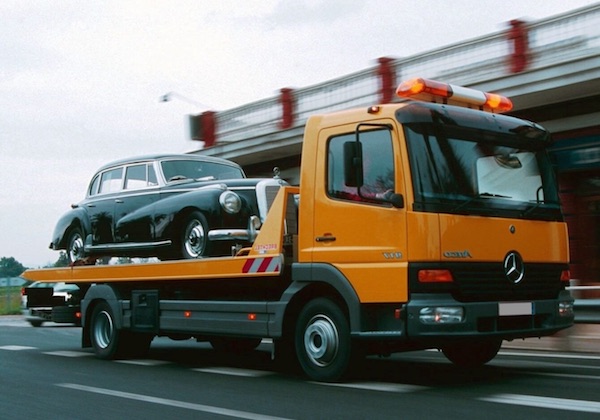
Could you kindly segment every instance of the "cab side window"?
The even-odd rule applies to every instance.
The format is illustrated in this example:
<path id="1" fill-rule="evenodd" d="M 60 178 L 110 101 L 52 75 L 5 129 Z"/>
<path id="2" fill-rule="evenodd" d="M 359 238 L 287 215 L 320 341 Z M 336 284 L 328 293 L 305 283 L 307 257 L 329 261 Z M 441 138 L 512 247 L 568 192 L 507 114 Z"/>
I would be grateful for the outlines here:
<path id="1" fill-rule="evenodd" d="M 344 144 L 348 142 L 356 142 L 356 134 L 352 133 L 331 138 L 328 144 L 328 157 L 327 162 L 328 168 L 327 187 L 328 195 L 334 198 L 356 201 L 371 202 L 378 202 L 386 193 L 395 191 L 394 181 L 395 177 L 394 168 L 394 158 L 391 135 L 389 130 L 373 130 L 361 132 L 360 141 L 362 152 L 363 172 L 363 184 L 359 187 L 350 186 L 346 185 L 344 175 Z"/>

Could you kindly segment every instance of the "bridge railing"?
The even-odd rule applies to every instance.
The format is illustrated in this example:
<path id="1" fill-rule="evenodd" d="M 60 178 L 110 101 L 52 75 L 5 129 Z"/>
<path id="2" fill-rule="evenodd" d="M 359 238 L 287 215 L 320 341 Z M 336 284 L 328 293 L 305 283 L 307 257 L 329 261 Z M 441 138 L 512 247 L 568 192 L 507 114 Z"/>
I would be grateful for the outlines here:
<path id="1" fill-rule="evenodd" d="M 454 84 L 471 85 L 505 76 L 510 73 L 509 58 L 513 45 L 507 34 L 510 27 L 507 22 L 507 30 L 408 57 L 393 60 L 393 67 L 397 81 L 419 76 L 447 81 Z M 600 3 L 554 17 L 527 24 L 528 56 L 526 71 L 599 53 L 600 45 Z M 303 126 L 310 114 L 334 111 L 359 106 L 366 106 L 379 102 L 380 81 L 377 72 L 378 66 L 370 68 L 315 85 L 294 90 L 294 127 Z M 277 96 L 219 112 L 216 115 L 217 130 L 216 137 L 219 144 L 267 135 L 281 130 L 282 109 Z"/>

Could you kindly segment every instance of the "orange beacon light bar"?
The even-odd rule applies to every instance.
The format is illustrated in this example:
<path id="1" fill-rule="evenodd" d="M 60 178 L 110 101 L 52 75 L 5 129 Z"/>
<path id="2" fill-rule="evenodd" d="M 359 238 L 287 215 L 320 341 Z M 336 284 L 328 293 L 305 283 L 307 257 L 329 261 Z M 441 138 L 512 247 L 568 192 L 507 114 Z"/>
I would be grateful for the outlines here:
<path id="1" fill-rule="evenodd" d="M 445 103 L 481 108 L 487 111 L 498 112 L 506 112 L 512 109 L 512 101 L 507 97 L 496 94 L 484 92 L 473 89 L 422 78 L 416 78 L 404 82 L 399 85 L 396 91 L 397 95 L 401 97 L 431 101 L 435 102 L 441 100 Z"/>

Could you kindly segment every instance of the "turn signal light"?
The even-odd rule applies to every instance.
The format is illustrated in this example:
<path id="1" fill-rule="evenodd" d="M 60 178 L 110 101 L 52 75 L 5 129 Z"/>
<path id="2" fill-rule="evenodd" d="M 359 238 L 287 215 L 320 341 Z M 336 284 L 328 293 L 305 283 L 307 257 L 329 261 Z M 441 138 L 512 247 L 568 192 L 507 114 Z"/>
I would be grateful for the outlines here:
<path id="1" fill-rule="evenodd" d="M 453 276 L 449 270 L 419 270 L 418 275 L 418 281 L 422 283 L 432 283 L 449 282 L 453 282 Z"/>
<path id="2" fill-rule="evenodd" d="M 442 101 L 442 102 L 470 107 L 477 107 L 486 111 L 499 112 L 505 112 L 512 109 L 512 102 L 509 98 L 496 94 L 484 92 L 473 89 L 422 78 L 416 78 L 404 82 L 399 85 L 396 92 L 398 96 L 435 102 Z"/>

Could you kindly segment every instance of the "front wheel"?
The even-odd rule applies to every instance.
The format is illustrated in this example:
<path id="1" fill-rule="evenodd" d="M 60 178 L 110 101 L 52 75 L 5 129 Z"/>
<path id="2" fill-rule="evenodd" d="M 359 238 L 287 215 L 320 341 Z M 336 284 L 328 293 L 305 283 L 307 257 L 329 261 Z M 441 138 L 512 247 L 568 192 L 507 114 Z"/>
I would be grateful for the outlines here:
<path id="1" fill-rule="evenodd" d="M 206 219 L 202 213 L 198 211 L 194 211 L 188 215 L 183 224 L 183 229 L 181 233 L 180 250 L 182 259 L 193 259 L 202 257 L 208 255 L 208 250 L 209 246 L 208 239 L 208 226 Z"/>
<path id="2" fill-rule="evenodd" d="M 351 356 L 353 351 L 348 320 L 338 305 L 328 299 L 318 298 L 308 303 L 302 310 L 299 315 L 295 332 L 295 349 L 300 366 L 309 377 L 318 381 L 331 382 L 339 380 L 346 372 L 350 364 Z"/>
<path id="3" fill-rule="evenodd" d="M 442 350 L 447 359 L 456 365 L 462 367 L 472 368 L 481 366 L 492 360 L 497 354 L 502 344 L 502 340 L 494 339 L 488 340 L 468 341 L 450 344 L 443 348 Z"/>

